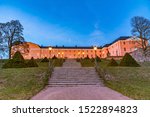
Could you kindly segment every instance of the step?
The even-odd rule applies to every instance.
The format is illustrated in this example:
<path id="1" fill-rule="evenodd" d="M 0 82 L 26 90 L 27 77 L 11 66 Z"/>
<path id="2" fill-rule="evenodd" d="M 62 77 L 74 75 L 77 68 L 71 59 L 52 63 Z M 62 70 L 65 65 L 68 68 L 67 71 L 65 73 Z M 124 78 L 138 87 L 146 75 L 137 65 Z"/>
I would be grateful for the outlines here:
<path id="1" fill-rule="evenodd" d="M 100 82 L 100 80 L 94 79 L 88 80 L 90 79 L 86 80 L 73 80 L 75 79 L 71 80 L 59 80 L 53 79 L 48 81 L 53 82 Z"/>
<path id="2" fill-rule="evenodd" d="M 81 83 L 89 84 L 90 83 L 95 84 L 96 83 L 96 84 L 100 82 L 96 82 L 97 81 L 93 82 L 49 82 L 49 84 L 83 84 Z"/>
<path id="3" fill-rule="evenodd" d="M 60 85 L 56 84 L 49 84 L 48 87 L 71 87 L 84 86 L 92 86 L 103 87 L 105 87 L 100 84 L 58 84 Z"/>
<path id="4" fill-rule="evenodd" d="M 70 79 L 76 79 L 74 80 L 79 79 L 85 79 L 83 80 L 92 79 L 100 79 L 97 77 L 79 77 L 81 78 L 75 77 L 66 77 L 68 76 L 64 77 L 54 76 L 50 79 L 59 79 L 57 80 L 62 79 L 67 79 L 65 80 Z"/>
<path id="5" fill-rule="evenodd" d="M 76 62 L 76 60 L 66 60 L 63 65 L 63 67 L 58 67 L 54 68 L 54 72 L 53 72 L 48 84 L 48 87 L 69 87 L 86 86 L 99 86 L 97 87 L 103 86 L 102 82 L 99 78 L 98 74 L 96 72 L 94 67 L 89 67 L 87 68 L 81 67 L 80 63 Z"/>
<path id="6" fill-rule="evenodd" d="M 47 84 L 100 84 L 100 82 L 50 82 Z"/>

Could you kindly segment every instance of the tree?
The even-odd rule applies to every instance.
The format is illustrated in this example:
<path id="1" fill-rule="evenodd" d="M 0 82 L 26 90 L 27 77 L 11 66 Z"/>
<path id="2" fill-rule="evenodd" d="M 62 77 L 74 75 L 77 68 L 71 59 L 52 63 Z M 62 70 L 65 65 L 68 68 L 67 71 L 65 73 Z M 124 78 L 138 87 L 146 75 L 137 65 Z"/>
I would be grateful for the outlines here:
<path id="1" fill-rule="evenodd" d="M 11 50 L 14 42 L 18 41 L 23 42 L 24 42 L 23 33 L 22 34 L 23 30 L 23 27 L 19 21 L 20 20 L 12 20 L 12 21 L 5 23 L 1 23 L 0 26 L 0 36 L 1 42 L 3 46 L 8 47 L 3 49 L 8 50 L 9 60 L 11 57 Z"/>
<path id="2" fill-rule="evenodd" d="M 45 58 L 40 61 L 42 62 L 49 62 L 49 60 L 46 56 Z"/>
<path id="3" fill-rule="evenodd" d="M 112 58 L 108 64 L 108 66 L 118 66 L 118 63 L 116 62 L 117 61 Z"/>
<path id="4" fill-rule="evenodd" d="M 3 68 L 26 68 L 27 66 L 23 57 L 19 51 L 17 51 L 12 58 L 13 59 L 9 59 L 2 67 Z"/>
<path id="5" fill-rule="evenodd" d="M 120 66 L 131 67 L 140 67 L 140 66 L 134 58 L 128 53 L 126 53 L 122 60 L 121 59 Z"/>
<path id="6" fill-rule="evenodd" d="M 0 31 L 0 60 L 2 58 L 4 54 L 4 48 L 5 50 L 4 46 L 6 46 L 2 43 L 4 43 L 3 37 L 2 39 L 3 35 L 3 34 L 1 30 Z M 3 24 L 1 22 L 0 25 L 0 30 L 2 28 Z"/>
<path id="7" fill-rule="evenodd" d="M 38 65 L 33 57 L 27 62 L 27 66 L 30 67 L 38 67 Z"/>
<path id="8" fill-rule="evenodd" d="M 146 56 L 148 47 L 148 42 L 150 39 L 150 20 L 143 17 L 136 16 L 131 19 L 132 31 L 131 31 L 134 36 L 139 37 L 141 41 L 139 43 L 141 46 L 145 56 Z"/>

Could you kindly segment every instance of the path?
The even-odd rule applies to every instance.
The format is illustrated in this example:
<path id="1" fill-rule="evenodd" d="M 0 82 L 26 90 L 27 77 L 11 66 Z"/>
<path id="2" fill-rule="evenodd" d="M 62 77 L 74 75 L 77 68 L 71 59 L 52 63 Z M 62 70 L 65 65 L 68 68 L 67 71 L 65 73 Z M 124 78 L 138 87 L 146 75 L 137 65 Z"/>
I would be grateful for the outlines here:
<path id="1" fill-rule="evenodd" d="M 89 67 L 85 68 L 81 67 L 80 63 L 79 63 L 74 60 L 66 60 L 66 61 L 63 65 L 63 67 L 57 67 L 55 68 L 51 78 L 50 79 L 47 87 L 42 91 L 31 99 L 36 100 L 104 100 L 108 99 L 117 100 L 123 100 L 129 99 L 128 97 L 124 96 L 121 94 L 104 86 L 97 73 L 96 72 L 94 67 Z"/>

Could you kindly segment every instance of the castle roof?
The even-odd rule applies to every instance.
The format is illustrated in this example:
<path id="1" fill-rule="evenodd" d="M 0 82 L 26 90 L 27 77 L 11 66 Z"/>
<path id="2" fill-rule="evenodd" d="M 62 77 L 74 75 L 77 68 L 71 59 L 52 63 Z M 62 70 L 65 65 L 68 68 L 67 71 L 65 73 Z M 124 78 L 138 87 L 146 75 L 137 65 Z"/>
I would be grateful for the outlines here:
<path id="1" fill-rule="evenodd" d="M 106 44 L 102 47 L 107 47 L 117 42 L 118 41 L 122 40 L 126 40 L 132 37 L 130 36 L 122 36 L 116 39 L 111 43 L 110 44 Z"/>
<path id="2" fill-rule="evenodd" d="M 53 49 L 93 49 L 93 46 L 88 46 L 90 47 L 86 46 L 73 46 L 75 47 L 69 46 L 51 46 Z M 50 46 L 39 46 L 42 48 L 49 48 Z M 98 47 L 96 48 L 101 49 L 103 47 Z"/>

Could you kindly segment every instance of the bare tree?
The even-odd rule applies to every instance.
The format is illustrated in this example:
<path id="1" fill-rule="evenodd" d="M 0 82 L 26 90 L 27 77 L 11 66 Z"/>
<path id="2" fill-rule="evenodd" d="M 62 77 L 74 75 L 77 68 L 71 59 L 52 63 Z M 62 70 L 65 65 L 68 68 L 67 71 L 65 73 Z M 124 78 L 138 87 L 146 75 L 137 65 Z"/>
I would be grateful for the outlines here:
<path id="1" fill-rule="evenodd" d="M 3 34 L 1 30 L 0 31 L 0 59 L 3 58 L 3 57 L 5 53 L 5 52 L 4 49 L 5 51 L 4 47 L 4 43 Z M 0 30 L 2 28 L 4 24 L 0 23 Z"/>
<path id="2" fill-rule="evenodd" d="M 12 20 L 12 21 L 5 23 L 1 23 L 0 26 L 0 33 L 1 45 L 4 47 L 5 51 L 8 50 L 9 60 L 11 57 L 11 50 L 14 42 L 18 41 L 23 42 L 24 42 L 23 33 L 22 34 L 23 30 L 23 27 L 19 21 L 20 20 Z"/>
<path id="3" fill-rule="evenodd" d="M 148 46 L 148 42 L 150 39 L 150 20 L 143 17 L 136 16 L 131 19 L 132 30 L 132 34 L 135 36 L 140 38 L 140 43 L 139 43 L 141 46 L 143 50 L 145 57 L 147 54 Z"/>

